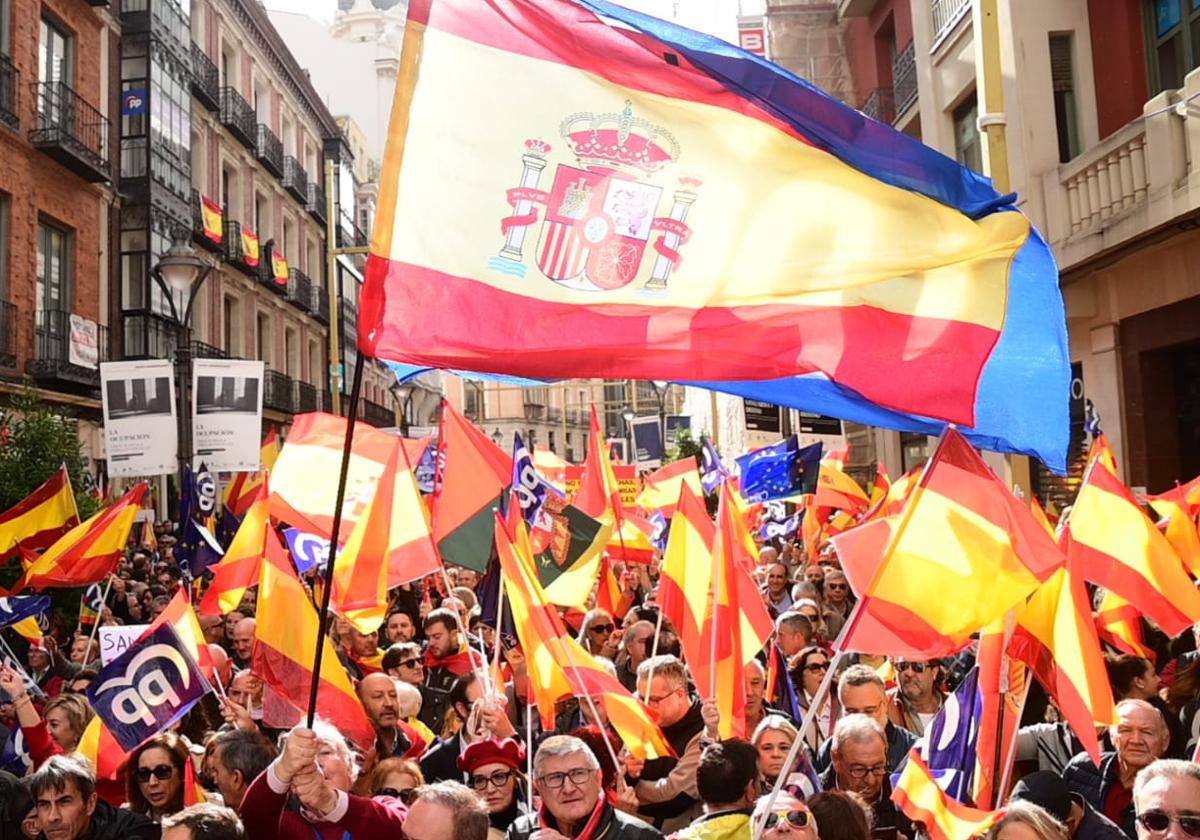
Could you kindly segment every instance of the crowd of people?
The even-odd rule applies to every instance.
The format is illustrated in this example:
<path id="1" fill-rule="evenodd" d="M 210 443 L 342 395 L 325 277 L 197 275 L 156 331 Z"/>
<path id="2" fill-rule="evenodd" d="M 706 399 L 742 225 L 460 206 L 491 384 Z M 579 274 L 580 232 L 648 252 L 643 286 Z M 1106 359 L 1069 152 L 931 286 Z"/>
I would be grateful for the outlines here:
<path id="1" fill-rule="evenodd" d="M 757 576 L 776 629 L 770 644 L 745 669 L 745 738 L 720 738 L 717 704 L 700 700 L 671 622 L 658 616 L 656 563 L 617 565 L 622 594 L 616 610 L 565 610 L 564 620 L 589 652 L 652 711 L 674 755 L 641 761 L 624 748 L 601 707 L 585 697 L 561 698 L 551 727 L 536 713 L 520 644 L 482 620 L 480 575 L 468 569 L 447 568 L 449 580 L 418 581 L 393 591 L 389 614 L 376 632 L 362 634 L 338 617 L 330 618 L 330 635 L 376 735 L 374 744 L 354 744 L 331 719 L 307 728 L 254 671 L 256 590 L 226 615 L 202 617 L 201 624 L 223 691 L 209 694 L 175 725 L 136 748 L 115 778 L 102 778 L 78 749 L 93 712 L 85 694 L 100 669 L 97 643 L 56 612 L 44 640 L 27 646 L 22 667 L 0 666 L 0 713 L 7 771 L 0 774 L 0 837 L 53 840 L 380 838 L 419 840 L 657 840 L 732 840 L 749 837 L 756 822 L 767 840 L 914 840 L 927 832 L 892 801 L 893 781 L 973 661 L 970 649 L 950 659 L 921 661 L 834 654 L 832 643 L 854 606 L 854 593 L 831 551 L 807 561 L 799 544 L 778 541 L 761 547 Z M 987 837 L 1002 840 L 1183 840 L 1200 838 L 1200 765 L 1190 760 L 1200 739 L 1200 629 L 1171 640 L 1145 625 L 1154 660 L 1112 652 L 1107 659 L 1119 722 L 1104 732 L 1101 762 L 1095 765 L 1044 692 L 1032 690 L 1018 735 L 1012 793 Z M 168 526 L 153 549 L 132 543 L 112 582 L 100 624 L 142 625 L 162 613 L 183 581 Z M 5 630 L 10 646 L 21 651 L 22 639 Z M 820 692 L 831 666 L 833 690 Z M 498 652 L 501 674 L 487 672 Z M 797 739 L 799 760 L 787 765 Z"/>

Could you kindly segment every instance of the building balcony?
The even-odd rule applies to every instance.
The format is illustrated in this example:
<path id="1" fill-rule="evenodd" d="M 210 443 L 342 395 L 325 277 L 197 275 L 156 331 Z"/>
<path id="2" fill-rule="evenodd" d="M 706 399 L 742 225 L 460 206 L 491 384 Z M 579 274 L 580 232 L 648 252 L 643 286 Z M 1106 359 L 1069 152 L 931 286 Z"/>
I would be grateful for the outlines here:
<path id="1" fill-rule="evenodd" d="M 894 120 L 896 114 L 892 87 L 880 87 L 872 90 L 860 109 L 862 113 L 880 122 L 891 124 Z"/>
<path id="2" fill-rule="evenodd" d="M 0 122 L 15 130 L 19 130 L 19 95 L 20 73 L 7 55 L 0 53 Z"/>
<path id="3" fill-rule="evenodd" d="M 273 248 L 262 247 L 262 260 L 256 276 L 257 281 L 272 292 L 283 297 L 287 296 L 289 281 L 281 282 L 275 277 L 272 257 Z"/>
<path id="4" fill-rule="evenodd" d="M 233 358 L 226 350 L 201 341 L 192 341 L 190 345 L 192 358 L 219 359 L 224 359 Z"/>
<path id="5" fill-rule="evenodd" d="M 178 341 L 179 326 L 175 321 L 156 313 L 139 311 L 137 312 L 123 312 L 121 316 L 122 344 L 122 358 L 128 360 L 172 358 Z"/>
<path id="6" fill-rule="evenodd" d="M 308 413 L 320 410 L 320 404 L 318 392 L 315 386 L 299 381 L 294 382 L 295 393 L 294 402 L 296 409 L 296 413 Z"/>
<path id="7" fill-rule="evenodd" d="M 0 301 L 0 368 L 15 368 L 17 363 L 17 354 L 19 321 L 18 310 L 15 304 L 5 301 Z"/>
<path id="8" fill-rule="evenodd" d="M 211 112 L 219 112 L 221 108 L 219 71 L 216 65 L 199 45 L 193 42 L 190 47 L 191 61 L 191 89 L 193 94 L 204 107 Z"/>
<path id="9" fill-rule="evenodd" d="M 312 285 L 308 276 L 298 269 L 291 269 L 289 281 L 286 292 L 286 298 L 304 312 L 312 312 Z"/>
<path id="10" fill-rule="evenodd" d="M 892 71 L 894 90 L 895 118 L 901 117 L 916 103 L 918 96 L 918 81 L 915 57 L 914 44 L 910 41 L 907 47 L 897 53 L 893 62 Z"/>
<path id="11" fill-rule="evenodd" d="M 361 420 L 378 428 L 389 428 L 395 426 L 395 412 L 390 408 L 368 400 L 363 400 L 360 407 Z"/>
<path id="12" fill-rule="evenodd" d="M 329 322 L 329 299 L 327 290 L 319 285 L 312 285 L 313 302 L 311 310 L 315 318 L 320 322 L 327 325 Z"/>
<path id="13" fill-rule="evenodd" d="M 308 184 L 307 200 L 305 209 L 313 218 L 324 226 L 327 222 L 327 198 L 325 193 L 315 181 Z"/>
<path id="14" fill-rule="evenodd" d="M 934 48 L 943 41 L 961 20 L 970 16 L 972 0 L 931 0 L 930 9 L 932 18 L 933 42 Z"/>
<path id="15" fill-rule="evenodd" d="M 296 414 L 293 380 L 285 374 L 272 370 L 265 370 L 263 403 L 264 408 L 271 409 L 288 414 Z"/>
<path id="16" fill-rule="evenodd" d="M 356 224 L 347 217 L 343 215 L 337 227 L 337 247 L 342 248 L 355 247 L 362 248 L 370 246 L 370 239 L 368 234 L 360 229 Z"/>
<path id="17" fill-rule="evenodd" d="M 224 220 L 223 260 L 252 278 L 257 278 L 260 271 L 261 257 L 262 251 L 260 247 L 260 259 L 258 263 L 249 262 L 243 245 L 241 224 L 235 221 Z"/>
<path id="18" fill-rule="evenodd" d="M 286 190 L 302 203 L 307 205 L 308 197 L 308 180 L 304 168 L 297 159 L 291 156 L 285 156 L 283 160 L 283 169 L 282 182 Z"/>
<path id="19" fill-rule="evenodd" d="M 219 120 L 234 137 L 251 150 L 255 150 L 257 138 L 257 119 L 254 111 L 236 89 L 229 87 L 221 87 L 219 97 Z"/>
<path id="20" fill-rule="evenodd" d="M 224 230 L 221 231 L 222 241 L 216 241 L 206 233 L 202 205 L 202 199 L 199 191 L 193 190 L 190 204 L 192 217 L 192 236 L 194 242 L 212 253 L 223 254 L 224 250 Z"/>
<path id="21" fill-rule="evenodd" d="M 266 170 L 277 177 L 281 176 L 283 171 L 283 150 L 282 143 L 266 124 L 257 124 L 255 155 L 257 159 Z"/>
<path id="22" fill-rule="evenodd" d="M 38 310 L 36 314 L 34 356 L 26 365 L 27 372 L 38 382 L 67 382 L 90 387 L 99 387 L 99 363 L 109 361 L 108 328 L 65 310 Z"/>
<path id="23" fill-rule="evenodd" d="M 36 83 L 31 87 L 37 104 L 36 126 L 28 134 L 32 145 L 88 182 L 105 182 L 111 180 L 111 163 L 108 150 L 109 120 L 64 83 Z"/>

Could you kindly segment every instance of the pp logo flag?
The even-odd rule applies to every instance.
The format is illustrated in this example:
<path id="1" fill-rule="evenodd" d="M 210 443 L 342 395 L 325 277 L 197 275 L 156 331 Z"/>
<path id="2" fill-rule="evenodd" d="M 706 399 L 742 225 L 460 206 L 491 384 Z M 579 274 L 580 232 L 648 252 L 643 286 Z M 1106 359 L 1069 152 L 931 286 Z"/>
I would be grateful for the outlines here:
<path id="1" fill-rule="evenodd" d="M 144 741 L 167 728 L 189 711 L 211 688 L 171 625 L 165 624 L 142 638 L 138 645 L 131 647 L 102 669 L 87 691 L 91 705 L 123 749 L 130 752 Z"/>
<path id="2" fill-rule="evenodd" d="M 295 562 L 299 574 L 304 575 L 316 567 L 323 572 L 328 563 L 330 546 L 330 541 L 316 535 L 294 528 L 284 530 L 284 536 L 289 550 Z"/>

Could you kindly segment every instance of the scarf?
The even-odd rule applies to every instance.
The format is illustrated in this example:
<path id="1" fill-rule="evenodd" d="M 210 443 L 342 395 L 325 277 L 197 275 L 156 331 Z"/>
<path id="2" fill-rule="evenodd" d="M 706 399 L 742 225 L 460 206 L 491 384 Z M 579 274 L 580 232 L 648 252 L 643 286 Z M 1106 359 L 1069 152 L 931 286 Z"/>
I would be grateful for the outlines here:
<path id="1" fill-rule="evenodd" d="M 604 818 L 608 801 L 606 794 L 602 792 L 598 799 L 596 807 L 588 819 L 574 835 L 573 840 L 595 840 L 602 835 L 598 833 Z M 557 830 L 556 826 L 550 824 L 545 806 L 543 803 L 538 810 L 538 820 L 539 828 L 545 830 Z"/>
<path id="2" fill-rule="evenodd" d="M 443 667 L 456 677 L 460 677 L 473 670 L 472 661 L 477 665 L 481 665 L 478 659 L 478 654 L 473 651 L 463 650 L 445 657 L 435 657 L 428 648 L 424 654 L 423 664 L 427 671 Z"/>

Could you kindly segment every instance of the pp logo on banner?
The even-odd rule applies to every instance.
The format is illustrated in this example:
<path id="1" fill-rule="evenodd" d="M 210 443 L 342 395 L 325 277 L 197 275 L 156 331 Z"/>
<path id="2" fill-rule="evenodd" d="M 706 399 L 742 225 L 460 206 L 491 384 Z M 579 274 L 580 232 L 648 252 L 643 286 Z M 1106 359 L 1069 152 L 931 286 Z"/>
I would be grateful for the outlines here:
<path id="1" fill-rule="evenodd" d="M 324 538 L 293 528 L 284 530 L 285 540 L 296 564 L 297 569 L 300 574 L 305 574 L 314 568 L 323 571 L 328 563 L 330 542 Z"/>
<path id="2" fill-rule="evenodd" d="M 175 722 L 210 690 L 209 685 L 171 626 L 163 625 L 147 635 L 102 669 L 87 691 L 89 701 L 122 748 L 129 751 Z"/>

